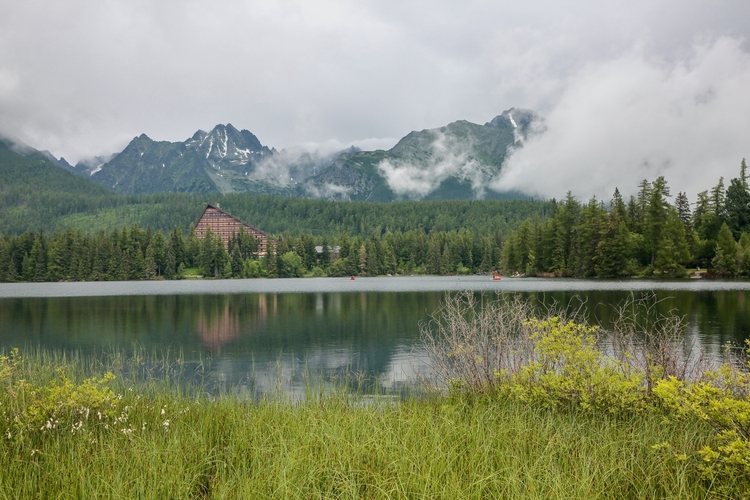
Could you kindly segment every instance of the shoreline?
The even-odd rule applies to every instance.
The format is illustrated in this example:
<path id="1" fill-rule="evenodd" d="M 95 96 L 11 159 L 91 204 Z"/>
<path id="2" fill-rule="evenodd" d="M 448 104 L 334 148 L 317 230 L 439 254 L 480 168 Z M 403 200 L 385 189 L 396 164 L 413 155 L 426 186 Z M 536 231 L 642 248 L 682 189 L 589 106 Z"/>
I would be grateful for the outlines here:
<path id="1" fill-rule="evenodd" d="M 359 277 L 352 281 L 349 277 L 254 279 L 127 281 L 74 282 L 0 283 L 0 298 L 27 298 L 125 296 L 220 294 L 230 295 L 272 293 L 335 293 L 368 292 L 398 293 L 403 292 L 447 292 L 467 290 L 494 292 L 544 292 L 567 291 L 574 292 L 597 291 L 631 291 L 635 292 L 657 290 L 692 291 L 750 291 L 750 281 L 688 279 L 667 281 L 648 279 L 602 280 L 571 278 L 504 278 L 498 281 L 484 275 L 462 275 L 458 276 L 409 276 L 387 277 Z"/>

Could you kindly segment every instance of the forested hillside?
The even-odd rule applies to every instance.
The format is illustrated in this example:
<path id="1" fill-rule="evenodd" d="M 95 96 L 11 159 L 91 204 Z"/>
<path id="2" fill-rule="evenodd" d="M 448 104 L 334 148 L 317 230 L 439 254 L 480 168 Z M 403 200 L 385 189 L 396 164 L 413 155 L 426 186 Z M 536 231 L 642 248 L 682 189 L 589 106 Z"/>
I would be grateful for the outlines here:
<path id="1" fill-rule="evenodd" d="M 135 224 L 143 228 L 168 232 L 177 227 L 187 230 L 200 214 L 206 203 L 219 203 L 226 210 L 269 233 L 333 235 L 346 231 L 351 235 L 368 235 L 390 231 L 420 230 L 425 232 L 467 229 L 477 232 L 507 231 L 516 227 L 523 220 L 533 215 L 544 217 L 549 203 L 532 200 L 399 202 L 393 203 L 341 202 L 251 194 L 203 195 L 180 193 L 169 193 L 129 196 L 112 193 L 82 177 L 76 176 L 54 165 L 41 155 L 29 157 L 15 153 L 0 143 L 0 234 L 9 235 L 41 231 L 52 233 L 70 228 L 92 233 L 117 229 Z"/>
<path id="2" fill-rule="evenodd" d="M 109 191 L 67 171 L 53 164 L 39 152 L 25 156 L 10 150 L 9 145 L 0 139 L 0 233 L 18 233 L 28 230 L 42 229 L 46 225 L 62 216 L 84 211 L 93 211 L 106 206 L 116 206 L 119 200 Z"/>
<path id="3" fill-rule="evenodd" d="M 528 275 L 550 274 L 563 276 L 616 278 L 637 275 L 667 277 L 680 277 L 686 275 L 686 268 L 704 268 L 717 277 L 750 276 L 750 194 L 746 161 L 742 159 L 739 177 L 731 179 L 727 188 L 722 177 L 712 189 L 699 193 L 693 209 L 685 193 L 679 192 L 670 204 L 671 193 L 665 178 L 661 176 L 652 182 L 641 181 L 639 193 L 625 201 L 617 190 L 608 206 L 594 197 L 583 205 L 570 194 L 561 203 L 553 203 L 552 216 L 546 220 L 538 217 L 529 218 L 509 237 L 503 253 L 502 266 L 506 273 L 522 273 Z"/>

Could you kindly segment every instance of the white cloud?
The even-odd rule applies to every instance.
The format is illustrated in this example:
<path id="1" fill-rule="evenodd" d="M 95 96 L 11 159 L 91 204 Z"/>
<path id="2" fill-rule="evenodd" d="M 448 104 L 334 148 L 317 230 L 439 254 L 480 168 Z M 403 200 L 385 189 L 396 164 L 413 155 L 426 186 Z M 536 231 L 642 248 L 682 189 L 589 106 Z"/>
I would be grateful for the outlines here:
<path id="1" fill-rule="evenodd" d="M 304 186 L 306 190 L 312 197 L 341 200 L 347 200 L 353 188 L 330 183 L 324 183 L 321 185 L 317 185 L 309 183 Z"/>
<path id="2" fill-rule="evenodd" d="M 417 199 L 424 197 L 437 188 L 445 180 L 451 176 L 470 181 L 477 197 L 481 197 L 487 176 L 486 168 L 471 156 L 472 144 L 466 142 L 466 138 L 460 138 L 438 131 L 424 132 L 434 134 L 434 138 L 428 149 L 428 157 L 418 162 L 396 159 L 388 159 L 381 161 L 378 165 L 378 171 L 384 177 L 392 191 L 397 195 Z"/>
<path id="3" fill-rule="evenodd" d="M 673 194 L 682 189 L 692 194 L 715 185 L 719 177 L 737 177 L 741 157 L 750 157 L 750 93 L 747 89 L 750 81 L 750 54 L 742 48 L 741 40 L 726 37 L 696 45 L 686 57 L 668 61 L 649 56 L 641 47 L 613 60 L 589 65 L 573 77 L 546 118 L 546 132 L 530 139 L 506 161 L 503 173 L 492 183 L 492 188 L 500 191 L 514 189 L 545 197 L 562 197 L 568 189 L 583 199 L 595 194 L 607 199 L 617 186 L 623 193 L 634 193 L 639 181 L 664 175 L 672 187 Z"/>
<path id="4" fill-rule="evenodd" d="M 254 179 L 270 182 L 282 187 L 290 187 L 301 183 L 314 175 L 321 173 L 342 151 L 352 147 L 363 149 L 390 148 L 397 140 L 389 138 L 382 139 L 372 138 L 359 141 L 345 143 L 335 140 L 330 140 L 318 143 L 312 142 L 305 142 L 292 147 L 283 149 L 276 154 L 265 157 L 255 168 L 250 177 Z M 316 186 L 307 188 L 313 196 L 323 196 L 340 195 L 347 194 L 349 190 L 333 185 Z"/>
<path id="5" fill-rule="evenodd" d="M 71 160 L 121 150 L 132 137 L 145 133 L 156 140 L 181 141 L 198 130 L 229 122 L 252 131 L 265 144 L 280 149 L 309 141 L 322 144 L 334 137 L 344 145 L 369 137 L 402 137 L 410 131 L 442 126 L 460 118 L 480 123 L 513 106 L 549 112 L 585 68 L 617 60 L 638 40 L 644 41 L 644 53 L 670 60 L 682 58 L 696 36 L 747 36 L 750 3 L 733 0 L 621 0 L 605 2 L 591 0 L 507 2 L 431 0 L 395 1 L 282 0 L 271 2 L 256 0 L 67 0 L 63 2 L 0 0 L 0 132 L 18 137 L 35 148 L 48 149 Z"/>

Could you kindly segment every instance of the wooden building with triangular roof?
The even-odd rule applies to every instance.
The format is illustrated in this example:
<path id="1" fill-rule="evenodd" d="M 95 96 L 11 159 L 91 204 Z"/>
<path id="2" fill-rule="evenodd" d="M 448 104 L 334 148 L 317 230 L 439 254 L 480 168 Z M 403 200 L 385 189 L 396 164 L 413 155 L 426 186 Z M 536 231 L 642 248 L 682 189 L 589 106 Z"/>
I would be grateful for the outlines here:
<path id="1" fill-rule="evenodd" d="M 254 236 L 258 242 L 258 255 L 266 255 L 268 239 L 266 233 L 254 227 L 225 211 L 221 210 L 218 204 L 216 205 L 207 204 L 195 226 L 195 233 L 197 237 L 201 239 L 205 238 L 206 233 L 209 227 L 213 234 L 219 237 L 222 241 L 225 247 L 228 248 L 229 240 L 243 228 L 247 234 Z"/>

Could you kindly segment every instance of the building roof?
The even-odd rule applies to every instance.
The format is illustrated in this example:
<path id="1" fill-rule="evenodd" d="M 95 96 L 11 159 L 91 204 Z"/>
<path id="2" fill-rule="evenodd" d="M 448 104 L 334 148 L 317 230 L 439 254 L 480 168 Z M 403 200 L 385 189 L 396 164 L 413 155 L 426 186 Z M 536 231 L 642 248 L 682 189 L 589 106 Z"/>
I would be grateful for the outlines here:
<path id="1" fill-rule="evenodd" d="M 200 216 L 199 216 L 198 220 L 199 222 L 208 209 L 211 208 L 217 210 L 223 214 L 231 218 L 248 227 L 255 232 L 265 235 L 267 234 L 263 231 L 258 229 L 235 216 L 227 212 L 222 209 L 217 205 L 207 204 Z"/>

